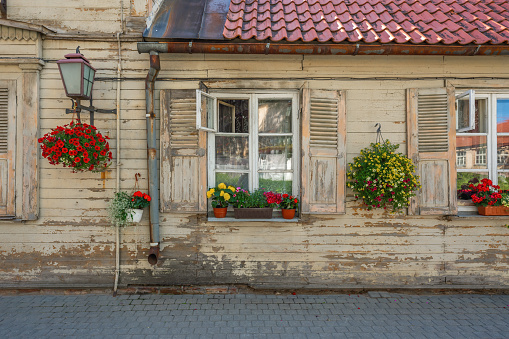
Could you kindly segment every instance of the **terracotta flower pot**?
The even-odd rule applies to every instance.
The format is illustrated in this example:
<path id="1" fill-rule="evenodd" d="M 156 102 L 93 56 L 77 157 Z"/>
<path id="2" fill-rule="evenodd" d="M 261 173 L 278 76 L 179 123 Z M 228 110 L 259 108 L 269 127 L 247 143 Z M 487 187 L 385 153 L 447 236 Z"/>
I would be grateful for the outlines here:
<path id="1" fill-rule="evenodd" d="M 481 215 L 487 215 L 485 216 L 494 215 L 509 215 L 509 208 L 504 206 L 478 206 L 478 213 Z"/>
<path id="2" fill-rule="evenodd" d="M 282 209 L 282 215 L 284 219 L 293 219 L 295 216 L 296 210 L 294 209 Z"/>
<path id="3" fill-rule="evenodd" d="M 227 207 L 223 207 L 225 208 L 213 208 L 215 218 L 225 218 L 227 213 Z"/>

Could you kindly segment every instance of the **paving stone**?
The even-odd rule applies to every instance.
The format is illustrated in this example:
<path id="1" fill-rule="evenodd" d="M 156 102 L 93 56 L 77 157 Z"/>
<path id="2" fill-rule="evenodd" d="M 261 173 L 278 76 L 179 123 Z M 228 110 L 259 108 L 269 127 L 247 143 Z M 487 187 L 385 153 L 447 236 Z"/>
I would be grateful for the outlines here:
<path id="1" fill-rule="evenodd" d="M 120 295 L 115 298 L 108 295 L 60 295 L 0 296 L 0 338 L 34 337 L 39 338 L 68 337 L 81 338 L 129 337 L 200 338 L 335 338 L 339 337 L 354 338 L 505 338 L 509 330 L 509 295 L 437 295 L 417 296 L 374 291 L 364 295 L 349 295 L 305 296 L 240 294 L 236 295 Z"/>

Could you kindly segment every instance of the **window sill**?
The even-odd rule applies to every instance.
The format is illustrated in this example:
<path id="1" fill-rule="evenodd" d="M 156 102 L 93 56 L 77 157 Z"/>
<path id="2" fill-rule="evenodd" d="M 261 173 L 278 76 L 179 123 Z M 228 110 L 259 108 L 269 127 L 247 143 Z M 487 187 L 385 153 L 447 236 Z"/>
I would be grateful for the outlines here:
<path id="1" fill-rule="evenodd" d="M 206 222 L 225 222 L 229 223 L 236 222 L 236 223 L 243 222 L 257 222 L 272 223 L 270 222 L 279 223 L 296 223 L 300 222 L 300 219 L 296 218 L 292 219 L 276 218 L 266 219 L 237 219 L 232 217 L 218 218 L 212 217 L 208 217 Z"/>
<path id="2" fill-rule="evenodd" d="M 456 215 L 450 217 L 458 219 L 469 218 L 489 219 L 506 219 L 509 217 L 506 215 L 497 215 L 499 216 L 493 215 L 489 216 L 481 215 L 476 212 L 470 212 L 462 211 Z"/>

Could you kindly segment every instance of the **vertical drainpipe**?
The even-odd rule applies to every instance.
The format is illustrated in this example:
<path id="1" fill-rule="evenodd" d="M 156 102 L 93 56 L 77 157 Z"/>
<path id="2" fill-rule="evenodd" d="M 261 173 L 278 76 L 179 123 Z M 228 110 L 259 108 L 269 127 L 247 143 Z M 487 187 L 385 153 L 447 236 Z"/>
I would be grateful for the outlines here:
<path id="1" fill-rule="evenodd" d="M 145 82 L 146 104 L 147 145 L 149 188 L 149 194 L 151 198 L 149 210 L 150 212 L 149 218 L 150 222 L 150 247 L 148 261 L 151 265 L 155 265 L 159 257 L 159 245 L 160 241 L 159 228 L 159 184 L 158 165 L 156 157 L 156 132 L 154 104 L 154 95 L 155 81 L 160 69 L 160 61 L 158 52 L 150 51 L 150 68 Z"/>

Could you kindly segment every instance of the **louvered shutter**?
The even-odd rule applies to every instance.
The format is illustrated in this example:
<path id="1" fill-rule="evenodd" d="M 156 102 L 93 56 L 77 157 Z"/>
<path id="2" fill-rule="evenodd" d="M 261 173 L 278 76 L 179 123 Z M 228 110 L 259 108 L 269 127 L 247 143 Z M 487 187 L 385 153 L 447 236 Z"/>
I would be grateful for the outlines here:
<path id="1" fill-rule="evenodd" d="M 416 165 L 422 188 L 412 200 L 409 209 L 409 214 L 432 215 L 430 214 L 449 215 L 457 213 L 456 198 L 455 137 L 455 104 L 454 92 L 453 88 L 438 88 L 436 89 L 409 89 L 407 95 L 407 103 L 408 155 Z"/>
<path id="2" fill-rule="evenodd" d="M 160 94 L 161 110 L 161 131 L 160 135 L 161 175 L 160 199 L 162 212 L 206 212 L 206 173 L 207 169 L 206 156 L 206 132 L 196 130 L 196 90 L 162 90 Z"/>
<path id="3" fill-rule="evenodd" d="M 345 91 L 339 91 L 302 89 L 302 96 L 302 212 L 318 214 L 340 214 L 345 213 L 346 163 L 346 128 Z"/>
<path id="4" fill-rule="evenodd" d="M 15 144 L 15 127 L 16 123 L 15 116 L 15 101 L 14 84 L 9 85 L 7 82 L 0 82 L 0 216 L 5 217 L 14 217 L 15 213 L 15 190 L 14 162 Z"/>

